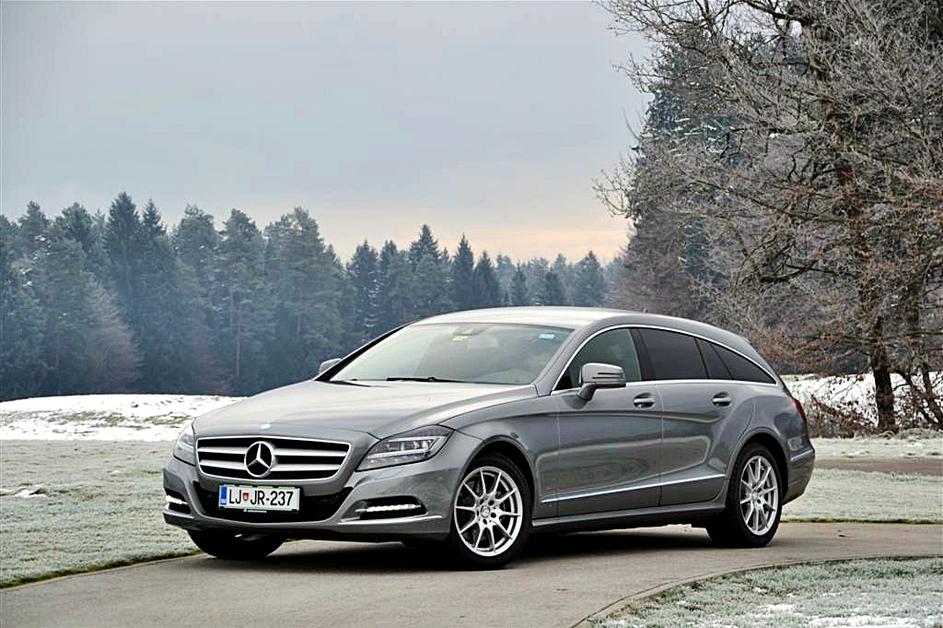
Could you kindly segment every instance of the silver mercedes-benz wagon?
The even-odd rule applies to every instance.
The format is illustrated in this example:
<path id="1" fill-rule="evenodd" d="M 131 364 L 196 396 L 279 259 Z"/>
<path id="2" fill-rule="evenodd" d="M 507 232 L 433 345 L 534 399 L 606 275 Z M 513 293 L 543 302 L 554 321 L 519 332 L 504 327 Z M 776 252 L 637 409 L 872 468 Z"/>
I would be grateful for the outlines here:
<path id="1" fill-rule="evenodd" d="M 246 560 L 266 557 L 288 538 L 401 541 L 411 546 L 439 545 L 465 566 L 498 567 L 517 556 L 531 533 L 686 523 L 705 528 L 713 541 L 726 546 L 755 547 L 767 545 L 776 532 L 783 504 L 803 494 L 815 461 L 803 410 L 770 366 L 744 338 L 716 327 L 684 319 L 596 308 L 522 307 L 451 313 L 412 323 L 384 335 L 343 358 L 323 363 L 316 378 L 258 395 L 199 417 L 180 434 L 164 474 L 166 522 L 186 529 L 198 547 L 219 558 Z"/>

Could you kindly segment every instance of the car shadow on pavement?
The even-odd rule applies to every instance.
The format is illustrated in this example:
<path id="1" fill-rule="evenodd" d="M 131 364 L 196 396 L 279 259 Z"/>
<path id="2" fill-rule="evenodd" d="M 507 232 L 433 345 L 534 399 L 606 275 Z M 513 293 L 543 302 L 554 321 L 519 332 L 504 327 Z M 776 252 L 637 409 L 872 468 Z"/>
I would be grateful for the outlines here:
<path id="1" fill-rule="evenodd" d="M 410 549 L 398 543 L 346 543 L 308 541 L 297 543 L 291 543 L 261 562 L 237 562 L 217 560 L 207 557 L 203 560 L 188 561 L 188 568 L 211 571 L 244 571 L 282 573 L 412 574 L 448 571 L 454 568 L 436 548 L 424 549 Z M 706 534 L 699 531 L 677 529 L 673 531 L 632 529 L 596 532 L 583 532 L 564 534 L 544 534 L 532 536 L 522 555 L 507 568 L 529 566 L 549 562 L 592 556 L 628 556 L 656 551 L 675 550 L 702 550 L 712 546 Z"/>

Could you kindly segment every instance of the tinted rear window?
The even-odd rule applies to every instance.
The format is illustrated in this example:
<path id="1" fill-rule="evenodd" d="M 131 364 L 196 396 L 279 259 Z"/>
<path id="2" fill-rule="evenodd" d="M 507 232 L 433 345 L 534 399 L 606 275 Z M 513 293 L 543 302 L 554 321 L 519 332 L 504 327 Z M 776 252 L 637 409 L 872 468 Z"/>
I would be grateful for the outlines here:
<path id="1" fill-rule="evenodd" d="M 639 329 L 639 334 L 645 346 L 653 372 L 654 379 L 659 380 L 690 379 L 705 379 L 707 375 L 695 338 L 684 334 L 661 330 Z"/>

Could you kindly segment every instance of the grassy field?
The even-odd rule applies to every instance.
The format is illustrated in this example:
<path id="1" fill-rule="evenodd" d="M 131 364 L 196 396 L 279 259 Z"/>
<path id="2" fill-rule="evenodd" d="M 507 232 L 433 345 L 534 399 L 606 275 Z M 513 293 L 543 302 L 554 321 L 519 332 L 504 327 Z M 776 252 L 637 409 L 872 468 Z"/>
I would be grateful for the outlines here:
<path id="1" fill-rule="evenodd" d="M 593 624 L 601 628 L 712 627 L 731 627 L 776 626 L 785 628 L 847 626 L 937 627 L 943 624 L 943 558 L 911 560 L 865 560 L 766 569 L 706 580 L 675 588 L 656 596 L 631 603 L 620 611 Z"/>
<path id="2" fill-rule="evenodd" d="M 158 442 L 49 441 L 0 441 L 0 586 L 59 574 L 194 551 L 185 533 L 162 522 L 163 497 L 161 470 L 169 455 L 171 443 Z"/>
<path id="3" fill-rule="evenodd" d="M 858 471 L 829 469 L 816 469 L 804 495 L 783 507 L 783 521 L 852 521 L 925 523 L 943 521 L 943 477 L 922 475 L 905 475 Z"/>

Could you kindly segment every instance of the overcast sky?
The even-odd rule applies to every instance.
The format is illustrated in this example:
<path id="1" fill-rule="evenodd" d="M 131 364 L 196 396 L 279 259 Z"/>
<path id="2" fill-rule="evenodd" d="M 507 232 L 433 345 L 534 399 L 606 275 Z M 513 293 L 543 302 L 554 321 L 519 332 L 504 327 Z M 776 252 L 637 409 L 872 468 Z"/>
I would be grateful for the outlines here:
<path id="1" fill-rule="evenodd" d="M 609 216 L 593 195 L 592 178 L 613 165 L 632 142 L 626 121 L 637 127 L 646 102 L 612 66 L 645 49 L 639 40 L 611 35 L 606 11 L 591 3 L 368 4 L 138 3 L 2 3 L 0 210 L 9 217 L 20 216 L 28 200 L 37 200 L 50 215 L 74 201 L 102 211 L 124 189 L 140 204 L 152 197 L 169 223 L 178 220 L 186 204 L 196 204 L 223 220 L 233 206 L 245 210 L 262 226 L 300 204 L 318 219 L 324 236 L 346 258 L 364 237 L 379 246 L 386 237 L 405 245 L 425 222 L 450 250 L 464 231 L 475 249 L 525 258 L 562 251 L 574 259 L 590 248 L 609 259 L 625 241 L 625 220 Z"/>

